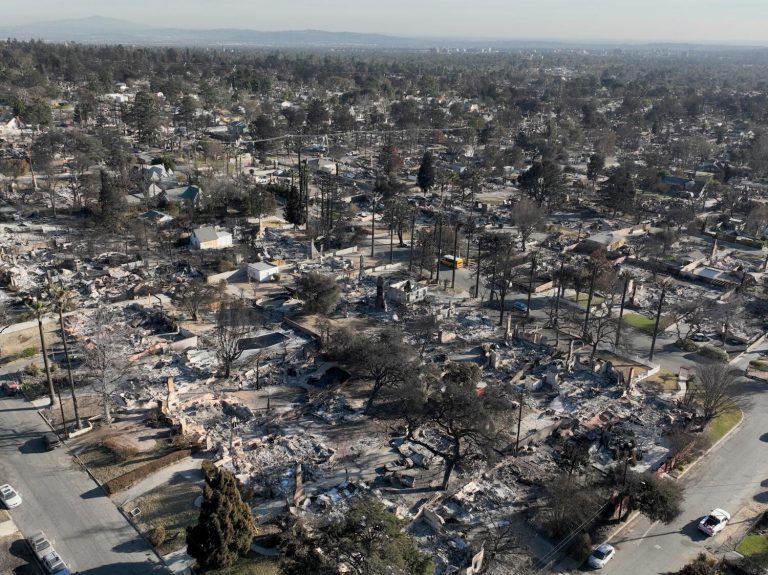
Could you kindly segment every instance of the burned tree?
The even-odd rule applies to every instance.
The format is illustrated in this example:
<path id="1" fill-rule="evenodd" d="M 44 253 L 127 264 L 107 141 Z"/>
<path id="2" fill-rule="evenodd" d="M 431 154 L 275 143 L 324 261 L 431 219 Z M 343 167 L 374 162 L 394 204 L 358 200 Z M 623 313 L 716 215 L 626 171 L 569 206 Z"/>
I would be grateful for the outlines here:
<path id="1" fill-rule="evenodd" d="M 217 359 L 221 368 L 224 372 L 224 377 L 229 379 L 233 363 L 239 359 L 244 350 L 241 346 L 241 340 L 247 336 L 251 330 L 250 314 L 241 301 L 236 300 L 222 303 L 217 315 L 217 324 L 213 334 L 213 342 Z"/>
<path id="2" fill-rule="evenodd" d="M 463 363 L 450 363 L 439 385 L 421 386 L 410 383 L 403 389 L 404 405 L 403 411 L 407 429 L 407 440 L 423 447 L 432 454 L 442 459 L 445 465 L 441 487 L 445 491 L 456 467 L 473 455 L 490 458 L 503 433 L 499 427 L 500 417 L 503 413 L 506 423 L 510 423 L 510 412 L 511 402 L 497 389 L 487 388 L 482 392 L 478 390 L 481 372 L 475 364 Z"/>
<path id="3" fill-rule="evenodd" d="M 199 311 L 215 299 L 216 291 L 214 287 L 205 283 L 201 280 L 194 280 L 184 284 L 176 291 L 175 297 L 180 307 L 191 317 L 192 321 L 198 321 Z"/>
<path id="4" fill-rule="evenodd" d="M 729 409 L 734 407 L 734 398 L 736 394 L 739 380 L 739 375 L 737 371 L 726 364 L 716 363 L 710 363 L 699 366 L 696 370 L 696 380 L 690 384 L 686 392 L 686 401 L 690 398 L 701 410 L 703 421 L 708 422 Z"/>
<path id="5" fill-rule="evenodd" d="M 132 367 L 128 357 L 130 353 L 128 332 L 115 319 L 109 309 L 100 309 L 96 315 L 92 332 L 85 345 L 85 364 L 98 383 L 103 403 L 104 420 L 108 425 L 112 423 L 111 406 L 111 395 L 117 385 L 125 379 Z"/>

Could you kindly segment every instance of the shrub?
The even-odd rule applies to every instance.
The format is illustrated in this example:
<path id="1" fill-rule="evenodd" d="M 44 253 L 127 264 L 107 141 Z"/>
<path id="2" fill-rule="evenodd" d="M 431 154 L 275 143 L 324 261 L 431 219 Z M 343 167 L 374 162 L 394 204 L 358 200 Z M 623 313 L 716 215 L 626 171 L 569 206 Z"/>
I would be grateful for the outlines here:
<path id="1" fill-rule="evenodd" d="M 728 363 L 730 359 L 728 353 L 721 348 L 714 347 L 709 345 L 704 345 L 699 349 L 698 353 L 704 357 L 719 362 L 724 363 Z"/>
<path id="2" fill-rule="evenodd" d="M 25 348 L 21 351 L 16 354 L 16 357 L 20 359 L 28 359 L 34 357 L 38 354 L 38 350 L 35 346 Z"/>
<path id="3" fill-rule="evenodd" d="M 123 462 L 128 460 L 135 456 L 138 452 L 138 449 L 133 445 L 124 443 L 117 437 L 109 437 L 103 441 L 102 445 L 110 451 L 117 457 L 119 461 Z"/>
<path id="4" fill-rule="evenodd" d="M 24 373 L 29 376 L 35 378 L 41 376 L 42 370 L 38 365 L 34 364 L 28 364 L 24 369 Z"/>
<path id="5" fill-rule="evenodd" d="M 151 530 L 149 537 L 149 541 L 153 547 L 157 548 L 161 546 L 166 540 L 167 536 L 167 532 L 163 526 L 158 526 Z"/>
<path id="6" fill-rule="evenodd" d="M 149 462 L 107 482 L 103 486 L 108 495 L 110 495 L 126 489 L 143 479 L 152 473 L 183 459 L 191 455 L 191 450 L 178 450 Z"/>
<path id="7" fill-rule="evenodd" d="M 698 346 L 694 342 L 689 339 L 677 339 L 675 342 L 675 346 L 684 351 L 689 352 L 694 352 L 698 350 Z"/>

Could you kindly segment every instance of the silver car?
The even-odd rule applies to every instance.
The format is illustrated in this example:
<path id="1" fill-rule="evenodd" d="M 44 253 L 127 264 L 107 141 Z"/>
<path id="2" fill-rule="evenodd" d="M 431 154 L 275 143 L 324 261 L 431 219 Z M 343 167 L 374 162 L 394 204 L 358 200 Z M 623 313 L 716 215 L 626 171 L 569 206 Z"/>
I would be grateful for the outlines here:
<path id="1" fill-rule="evenodd" d="M 17 507 L 22 504 L 22 499 L 18 492 L 13 489 L 10 484 L 0 485 L 0 499 L 3 503 L 6 508 L 11 509 Z"/>

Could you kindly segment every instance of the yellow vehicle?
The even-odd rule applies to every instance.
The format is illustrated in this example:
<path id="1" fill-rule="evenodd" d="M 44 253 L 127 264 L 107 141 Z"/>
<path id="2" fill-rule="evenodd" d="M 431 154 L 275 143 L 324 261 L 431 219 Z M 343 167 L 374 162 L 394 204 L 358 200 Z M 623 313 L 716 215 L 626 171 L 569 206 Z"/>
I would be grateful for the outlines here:
<path id="1" fill-rule="evenodd" d="M 457 269 L 465 267 L 465 262 L 463 258 L 459 257 L 455 257 L 452 255 L 445 255 L 440 259 L 440 263 L 450 268 L 455 268 Z"/>

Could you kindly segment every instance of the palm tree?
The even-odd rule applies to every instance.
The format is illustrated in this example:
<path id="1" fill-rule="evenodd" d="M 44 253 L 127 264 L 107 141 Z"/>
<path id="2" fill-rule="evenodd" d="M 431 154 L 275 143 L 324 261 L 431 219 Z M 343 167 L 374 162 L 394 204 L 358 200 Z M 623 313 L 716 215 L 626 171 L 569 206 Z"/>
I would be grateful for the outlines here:
<path id="1" fill-rule="evenodd" d="M 71 307 L 73 300 L 73 291 L 60 284 L 50 288 L 49 293 L 52 299 L 54 309 L 58 312 L 60 329 L 67 366 L 68 378 L 71 393 L 74 416 L 78 430 L 82 429 L 82 422 L 80 418 L 74 384 L 66 334 L 64 328 L 63 313 Z"/>
<path id="2" fill-rule="evenodd" d="M 50 368 L 48 360 L 45 336 L 43 326 L 43 319 L 45 315 L 49 310 L 49 303 L 41 299 L 33 298 L 25 303 L 26 307 L 36 316 L 38 322 L 39 334 L 47 382 L 52 406 L 55 401 L 55 392 L 50 373 Z"/>

